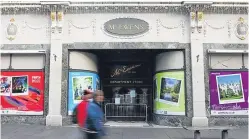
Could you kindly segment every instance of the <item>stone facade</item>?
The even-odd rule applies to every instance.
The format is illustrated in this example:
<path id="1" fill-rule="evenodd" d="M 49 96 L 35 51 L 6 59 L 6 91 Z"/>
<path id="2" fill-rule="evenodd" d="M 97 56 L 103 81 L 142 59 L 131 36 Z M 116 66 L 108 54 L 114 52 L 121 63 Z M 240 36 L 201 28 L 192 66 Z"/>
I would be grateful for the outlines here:
<path id="1" fill-rule="evenodd" d="M 208 125 L 246 125 L 248 120 L 246 116 L 210 116 L 209 99 L 208 55 L 207 50 L 212 49 L 239 50 L 248 50 L 248 38 L 240 39 L 234 33 L 234 25 L 238 24 L 238 20 L 242 16 L 247 25 L 248 16 L 247 18 L 248 8 L 231 7 L 226 9 L 203 4 L 199 5 L 174 6 L 170 3 L 171 6 L 122 6 L 116 9 L 114 5 L 104 6 L 98 5 L 72 7 L 58 3 L 55 7 L 47 5 L 42 5 L 40 9 L 36 8 L 17 8 L 21 4 L 16 4 L 16 12 L 10 8 L 2 8 L 2 19 L 3 24 L 2 28 L 3 40 L 1 46 L 1 50 L 33 50 L 42 49 L 46 50 L 45 85 L 45 95 L 44 116 L 13 116 L 6 115 L 2 116 L 2 123 L 32 123 L 45 124 L 46 120 L 46 116 L 50 116 L 51 120 L 56 117 L 61 116 L 63 119 L 56 124 L 49 124 L 47 120 L 47 125 L 65 125 L 72 124 L 71 117 L 67 115 L 68 83 L 69 59 L 68 61 L 69 50 L 98 49 L 179 49 L 184 50 L 185 56 L 185 91 L 186 116 L 173 116 L 153 115 L 154 122 L 155 124 L 171 126 L 194 125 L 195 118 L 204 120 L 208 118 Z M 103 33 L 103 24 L 109 20 L 121 17 L 129 17 L 140 18 L 148 22 L 151 27 L 147 34 L 138 38 L 127 39 L 110 37 Z M 19 26 L 19 31 L 16 35 L 14 40 L 7 40 L 6 28 L 11 18 L 15 18 L 15 23 Z M 53 10 L 63 13 L 59 25 L 55 27 L 56 21 L 52 21 L 52 18 L 48 18 L 51 14 Z M 61 69 L 62 72 L 60 84 L 52 84 L 51 82 L 58 75 L 50 76 L 51 70 L 56 72 L 57 68 Z M 200 7 L 204 8 L 203 15 L 204 20 L 196 15 L 193 21 L 191 19 L 191 13 L 201 13 Z M 49 99 L 56 98 L 56 93 L 60 93 L 60 99 L 54 102 L 55 106 L 48 103 Z M 204 69 L 204 75 L 200 75 L 196 72 L 192 72 L 193 65 L 197 65 L 196 71 Z M 196 63 L 196 57 L 192 55 L 194 51 L 204 60 Z M 58 55 L 60 60 L 54 61 L 50 57 L 54 54 Z M 54 85 L 57 87 L 58 92 L 53 92 L 48 88 Z M 58 67 L 51 67 L 52 61 L 62 66 L 62 68 Z M 200 103 L 193 99 L 193 95 L 200 96 Z M 200 78 L 192 79 L 197 76 L 204 77 L 204 83 Z M 204 111 L 204 114 L 197 113 L 199 110 Z M 204 88 L 199 88 L 199 85 L 204 86 Z M 60 53 L 56 50 L 62 50 Z M 54 16 L 58 17 L 58 13 Z M 197 20 L 202 22 L 196 22 Z M 195 90 L 193 88 L 199 89 Z"/>

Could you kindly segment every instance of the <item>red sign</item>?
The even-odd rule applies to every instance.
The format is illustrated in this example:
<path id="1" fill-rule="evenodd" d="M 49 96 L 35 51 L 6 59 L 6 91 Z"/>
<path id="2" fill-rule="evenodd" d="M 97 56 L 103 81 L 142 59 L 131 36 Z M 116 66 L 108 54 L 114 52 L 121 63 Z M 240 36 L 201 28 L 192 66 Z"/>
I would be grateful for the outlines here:
<path id="1" fill-rule="evenodd" d="M 44 105 L 44 72 L 42 71 L 28 71 L 24 72 L 10 71 L 3 71 L 5 72 L 1 72 L 1 94 L 0 92 L 1 98 L 1 114 L 18 115 L 43 115 Z"/>

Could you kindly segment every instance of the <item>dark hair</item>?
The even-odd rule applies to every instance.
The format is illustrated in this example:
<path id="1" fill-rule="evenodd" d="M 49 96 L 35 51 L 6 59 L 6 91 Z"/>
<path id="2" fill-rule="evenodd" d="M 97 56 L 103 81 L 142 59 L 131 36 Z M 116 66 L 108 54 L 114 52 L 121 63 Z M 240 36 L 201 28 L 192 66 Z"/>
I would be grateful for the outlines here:
<path id="1" fill-rule="evenodd" d="M 104 95 L 103 91 L 99 90 L 96 90 L 93 94 L 93 99 L 95 100 L 97 96 L 102 95 Z"/>
<path id="2" fill-rule="evenodd" d="M 91 92 L 87 90 L 84 90 L 83 94 L 85 95 L 90 94 L 91 94 Z"/>

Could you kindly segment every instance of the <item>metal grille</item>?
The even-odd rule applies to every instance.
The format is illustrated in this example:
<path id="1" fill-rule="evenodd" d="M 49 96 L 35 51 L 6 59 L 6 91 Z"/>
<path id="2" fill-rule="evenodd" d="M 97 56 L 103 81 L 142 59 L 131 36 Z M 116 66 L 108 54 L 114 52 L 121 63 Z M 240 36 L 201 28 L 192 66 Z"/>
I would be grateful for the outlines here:
<path id="1" fill-rule="evenodd" d="M 110 103 L 106 103 L 105 106 L 105 119 L 107 122 L 108 118 L 116 119 L 122 121 L 128 120 L 130 121 L 134 121 L 138 120 L 141 121 L 143 120 L 147 122 L 147 104 L 138 104 L 124 103 L 120 104 Z"/>

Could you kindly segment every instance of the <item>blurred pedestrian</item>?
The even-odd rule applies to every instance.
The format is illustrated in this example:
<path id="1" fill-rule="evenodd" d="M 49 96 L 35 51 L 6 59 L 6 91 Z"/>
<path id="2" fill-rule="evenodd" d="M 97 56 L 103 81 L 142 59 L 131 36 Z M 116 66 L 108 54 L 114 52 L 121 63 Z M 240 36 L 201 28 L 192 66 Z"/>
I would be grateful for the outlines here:
<path id="1" fill-rule="evenodd" d="M 79 105 L 78 103 L 77 110 L 77 122 L 80 128 L 84 128 L 85 127 L 85 123 L 87 118 L 87 110 L 90 98 L 91 100 L 92 98 L 92 92 L 89 90 L 84 90 L 84 92 L 82 97 L 82 101 Z"/>
<path id="2" fill-rule="evenodd" d="M 104 95 L 102 91 L 100 90 L 98 90 L 93 93 L 93 101 L 89 103 L 87 110 L 87 115 L 86 126 L 85 126 L 89 132 L 86 132 L 86 135 L 87 139 L 99 139 L 106 134 L 103 127 L 104 114 L 100 105 L 100 103 L 104 101 Z"/>

